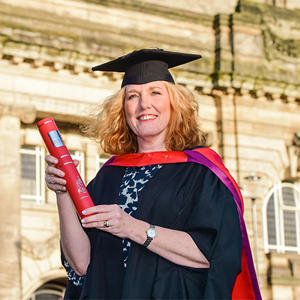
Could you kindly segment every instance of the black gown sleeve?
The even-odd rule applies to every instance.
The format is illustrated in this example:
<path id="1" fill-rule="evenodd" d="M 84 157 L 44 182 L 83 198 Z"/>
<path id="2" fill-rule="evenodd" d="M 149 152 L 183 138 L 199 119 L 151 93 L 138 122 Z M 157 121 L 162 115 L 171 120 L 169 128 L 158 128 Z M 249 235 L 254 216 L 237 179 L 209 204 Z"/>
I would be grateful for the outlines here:
<path id="1" fill-rule="evenodd" d="M 64 295 L 64 299 L 66 300 L 73 299 L 71 300 L 76 300 L 80 298 L 81 291 L 82 289 L 82 285 L 85 279 L 85 276 L 81 276 L 77 275 L 73 269 L 72 269 L 64 255 L 62 248 L 61 249 L 61 262 L 66 271 L 68 277 L 68 281 L 66 290 Z"/>
<path id="2" fill-rule="evenodd" d="M 194 205 L 185 227 L 198 247 L 210 263 L 203 299 L 231 299 L 231 295 L 236 276 L 241 270 L 241 260 L 242 238 L 237 208 L 232 195 L 228 189 L 219 179 L 219 178 L 207 168 L 205 175 L 199 184 L 194 196 Z"/>

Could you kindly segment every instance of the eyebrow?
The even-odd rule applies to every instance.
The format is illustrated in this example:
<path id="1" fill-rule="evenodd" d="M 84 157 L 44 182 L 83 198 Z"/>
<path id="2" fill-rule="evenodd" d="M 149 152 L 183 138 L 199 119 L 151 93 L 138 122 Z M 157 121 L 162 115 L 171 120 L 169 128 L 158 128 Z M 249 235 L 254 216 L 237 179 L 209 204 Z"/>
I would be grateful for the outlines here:
<path id="1" fill-rule="evenodd" d="M 134 88 L 132 89 L 128 89 L 130 90 L 126 91 L 126 94 L 133 93 L 140 93 L 140 91 L 139 91 Z M 163 88 L 159 86 L 153 86 L 149 87 L 149 89 L 150 91 L 155 89 L 159 89 L 162 90 Z"/>
<path id="2" fill-rule="evenodd" d="M 131 89 L 127 91 L 125 92 L 127 93 L 140 93 L 135 89 Z"/>
<path id="3" fill-rule="evenodd" d="M 157 89 L 161 89 L 162 91 L 162 87 L 157 86 L 153 86 L 148 89 L 150 90 Z"/>

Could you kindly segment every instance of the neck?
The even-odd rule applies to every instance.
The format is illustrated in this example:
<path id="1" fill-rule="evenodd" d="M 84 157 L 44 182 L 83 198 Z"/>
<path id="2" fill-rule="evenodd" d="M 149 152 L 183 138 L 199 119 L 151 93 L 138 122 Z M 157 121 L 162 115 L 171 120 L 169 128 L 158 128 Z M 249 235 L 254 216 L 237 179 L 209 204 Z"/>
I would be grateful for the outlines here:
<path id="1" fill-rule="evenodd" d="M 156 152 L 161 151 L 165 151 L 167 150 L 165 146 L 164 141 L 161 141 L 161 139 L 157 139 L 157 140 L 141 138 L 138 137 L 138 153 Z"/>

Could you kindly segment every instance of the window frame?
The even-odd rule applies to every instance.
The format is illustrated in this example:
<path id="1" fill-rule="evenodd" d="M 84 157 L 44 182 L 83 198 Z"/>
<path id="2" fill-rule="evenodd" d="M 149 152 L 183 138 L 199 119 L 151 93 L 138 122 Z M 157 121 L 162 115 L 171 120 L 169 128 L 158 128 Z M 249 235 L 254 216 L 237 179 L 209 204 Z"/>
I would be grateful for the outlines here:
<path id="1" fill-rule="evenodd" d="M 65 292 L 65 287 L 63 287 L 59 285 L 52 285 L 54 286 L 46 287 L 42 287 L 39 289 L 33 292 L 28 299 L 29 300 L 36 300 L 37 296 L 43 295 L 45 294 L 49 294 L 54 296 L 63 297 Z"/>
<path id="2" fill-rule="evenodd" d="M 47 203 L 46 194 L 46 185 L 44 177 L 46 165 L 45 158 L 45 148 L 38 145 L 30 145 L 24 144 L 20 146 L 20 151 L 21 169 L 22 167 L 22 154 L 26 154 L 33 155 L 35 158 L 35 195 L 23 194 L 20 187 L 20 198 L 22 201 L 26 201 L 26 203 L 30 203 L 34 204 L 43 205 Z M 83 151 L 75 150 L 71 150 L 70 152 L 72 159 L 78 159 L 80 162 L 78 170 L 83 181 L 85 180 L 85 154 Z M 23 180 L 22 173 L 19 179 Z"/>
<path id="3" fill-rule="evenodd" d="M 40 205 L 45 203 L 46 202 L 45 197 L 45 182 L 43 179 L 43 174 L 45 174 L 45 151 L 43 147 L 37 146 L 27 145 L 23 145 L 20 147 L 20 151 L 21 169 L 22 167 L 22 154 L 26 154 L 35 155 L 35 180 L 36 194 L 34 195 L 24 194 L 23 195 L 21 189 L 20 192 L 20 196 L 21 200 L 23 200 L 33 202 Z M 21 175 L 21 181 L 23 180 L 22 173 Z M 33 147 L 30 150 L 29 147 Z"/>
<path id="4" fill-rule="evenodd" d="M 110 157 L 108 155 L 104 155 L 103 154 L 99 155 L 96 155 L 96 168 L 97 172 L 101 169 L 103 165 L 107 162 Z"/>
<path id="5" fill-rule="evenodd" d="M 295 183 L 281 182 L 274 185 L 265 198 L 263 208 L 263 218 L 264 238 L 264 242 L 265 252 L 269 253 L 273 251 L 280 253 L 292 252 L 300 254 L 300 183 Z M 296 246 L 285 246 L 284 221 L 284 211 L 294 211 L 296 220 L 295 228 L 296 232 Z M 267 207 L 273 194 L 274 200 L 275 222 L 276 244 L 269 244 L 268 235 L 268 230 Z M 283 197 L 283 192 L 282 192 L 284 188 L 291 188 L 295 194 L 295 205 L 294 207 L 284 204 Z"/>

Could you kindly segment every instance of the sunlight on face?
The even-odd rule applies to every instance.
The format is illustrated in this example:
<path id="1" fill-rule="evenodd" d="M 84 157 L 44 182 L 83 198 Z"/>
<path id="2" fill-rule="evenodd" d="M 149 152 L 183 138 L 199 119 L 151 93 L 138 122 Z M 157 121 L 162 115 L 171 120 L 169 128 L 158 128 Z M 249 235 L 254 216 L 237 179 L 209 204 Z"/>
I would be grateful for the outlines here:
<path id="1" fill-rule="evenodd" d="M 139 144 L 146 140 L 155 143 L 161 143 L 161 146 L 164 147 L 164 141 L 171 113 L 170 99 L 165 85 L 163 81 L 150 82 L 150 83 L 135 85 L 126 85 L 124 108 L 127 122 L 129 126 L 136 135 L 138 139 Z"/>

